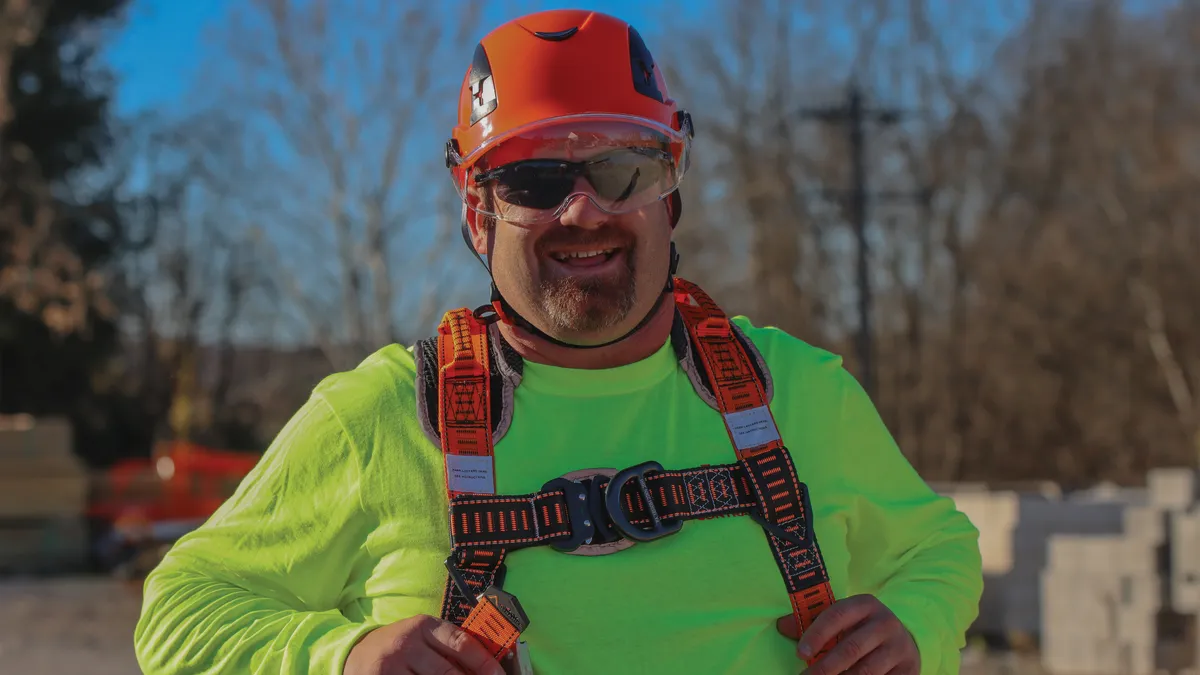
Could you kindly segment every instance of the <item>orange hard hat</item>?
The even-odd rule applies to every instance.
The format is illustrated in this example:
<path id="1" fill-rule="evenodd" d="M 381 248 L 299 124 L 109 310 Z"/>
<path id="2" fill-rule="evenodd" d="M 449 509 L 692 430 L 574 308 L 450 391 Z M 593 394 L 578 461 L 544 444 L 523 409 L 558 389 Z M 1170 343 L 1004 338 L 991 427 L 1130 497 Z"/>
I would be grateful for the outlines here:
<path id="1" fill-rule="evenodd" d="M 505 23 L 487 34 L 478 44 L 460 90 L 457 121 L 446 147 L 446 162 L 460 187 L 480 157 L 507 139 L 517 137 L 529 129 L 552 124 L 587 124 L 591 122 L 622 122 L 662 130 L 670 138 L 693 137 L 691 117 L 670 97 L 664 77 L 635 27 L 617 18 L 600 12 L 581 10 L 548 10 L 527 15 Z"/>

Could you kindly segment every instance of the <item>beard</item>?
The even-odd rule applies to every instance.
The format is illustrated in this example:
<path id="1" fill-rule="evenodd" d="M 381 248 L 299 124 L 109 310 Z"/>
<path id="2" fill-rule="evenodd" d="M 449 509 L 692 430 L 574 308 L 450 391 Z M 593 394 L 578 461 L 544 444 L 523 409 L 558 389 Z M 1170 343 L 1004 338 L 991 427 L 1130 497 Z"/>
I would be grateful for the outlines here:
<path id="1" fill-rule="evenodd" d="M 614 273 L 601 277 L 585 277 L 571 276 L 542 281 L 539 285 L 539 302 L 549 319 L 557 329 L 574 333 L 594 332 L 611 328 L 625 320 L 636 304 L 636 293 L 634 267 L 631 257 L 625 257 L 622 264 Z"/>
<path id="2" fill-rule="evenodd" d="M 565 243 L 574 244 L 621 241 L 617 264 L 614 269 L 602 275 L 583 273 L 575 275 L 551 271 L 552 262 L 545 256 L 539 256 L 539 280 L 536 300 L 554 330 L 569 333 L 592 333 L 612 328 L 625 320 L 636 306 L 636 241 L 626 235 L 615 237 L 611 229 L 607 228 L 575 236 L 568 236 L 567 228 L 556 232 L 553 242 L 543 242 L 546 248 Z"/>

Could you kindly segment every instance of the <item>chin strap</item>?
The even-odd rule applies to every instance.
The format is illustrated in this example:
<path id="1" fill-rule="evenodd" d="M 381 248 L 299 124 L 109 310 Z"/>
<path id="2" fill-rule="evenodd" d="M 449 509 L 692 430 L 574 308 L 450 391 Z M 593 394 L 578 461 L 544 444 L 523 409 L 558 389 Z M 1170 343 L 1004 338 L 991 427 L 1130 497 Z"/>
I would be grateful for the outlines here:
<path id="1" fill-rule="evenodd" d="M 594 349 L 609 346 L 627 339 L 645 327 L 656 315 L 665 299 L 673 298 L 675 276 L 678 268 L 679 257 L 674 240 L 670 245 L 670 260 L 667 278 L 662 292 L 651 309 L 631 330 L 619 337 L 604 343 L 592 345 L 582 345 L 565 342 L 549 335 L 519 314 L 505 299 L 497 287 L 489 265 L 478 252 L 471 241 L 468 223 L 468 208 L 464 203 L 461 227 L 462 236 L 472 254 L 480 261 L 491 279 L 491 303 L 474 309 L 475 318 L 487 324 L 503 321 L 520 328 L 543 340 L 560 347 L 576 349 Z M 681 199 L 677 191 L 670 196 L 669 207 L 672 230 L 676 226 L 682 207 Z"/>

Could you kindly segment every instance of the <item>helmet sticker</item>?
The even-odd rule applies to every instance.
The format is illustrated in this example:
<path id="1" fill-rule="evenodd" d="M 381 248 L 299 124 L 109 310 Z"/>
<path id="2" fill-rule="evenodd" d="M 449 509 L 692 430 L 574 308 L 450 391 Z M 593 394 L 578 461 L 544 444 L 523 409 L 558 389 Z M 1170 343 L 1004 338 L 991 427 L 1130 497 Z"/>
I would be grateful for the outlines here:
<path id="1" fill-rule="evenodd" d="M 654 76 L 655 62 L 639 33 L 630 25 L 629 30 L 629 44 L 631 64 L 634 88 L 638 92 L 661 103 L 665 101 Z"/>
<path id="2" fill-rule="evenodd" d="M 481 42 L 476 48 L 469 74 L 469 82 L 472 101 L 472 112 L 470 120 L 471 126 L 497 109 L 497 97 L 489 59 Z"/>

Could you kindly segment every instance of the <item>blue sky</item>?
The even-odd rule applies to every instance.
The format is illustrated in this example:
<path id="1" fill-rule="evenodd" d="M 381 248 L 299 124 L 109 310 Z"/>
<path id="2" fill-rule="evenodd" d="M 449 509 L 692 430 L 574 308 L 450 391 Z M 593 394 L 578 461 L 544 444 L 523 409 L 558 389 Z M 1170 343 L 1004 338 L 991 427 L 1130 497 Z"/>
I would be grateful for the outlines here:
<path id="1" fill-rule="evenodd" d="M 168 105 L 186 92 L 190 85 L 190 79 L 204 53 L 204 29 L 219 20 L 230 0 L 133 0 L 129 10 L 128 24 L 122 30 L 107 53 L 107 59 L 120 79 L 116 109 L 122 113 Z"/>
<path id="2" fill-rule="evenodd" d="M 118 112 L 123 113 L 171 105 L 189 91 L 190 81 L 203 59 L 213 56 L 205 42 L 205 32 L 220 22 L 234 0 L 132 0 L 128 22 L 107 53 L 107 59 L 121 79 L 117 105 Z M 489 26 L 510 17 L 533 10 L 574 7 L 608 12 L 632 22 L 647 34 L 657 33 L 668 10 L 666 6 L 634 0 L 500 0 L 489 0 L 486 15 Z M 445 12 L 453 12 L 459 3 L 451 1 L 443 4 Z M 469 64 L 471 53 L 464 53 L 463 69 Z M 689 11 L 694 11 L 696 4 L 689 4 Z"/>

